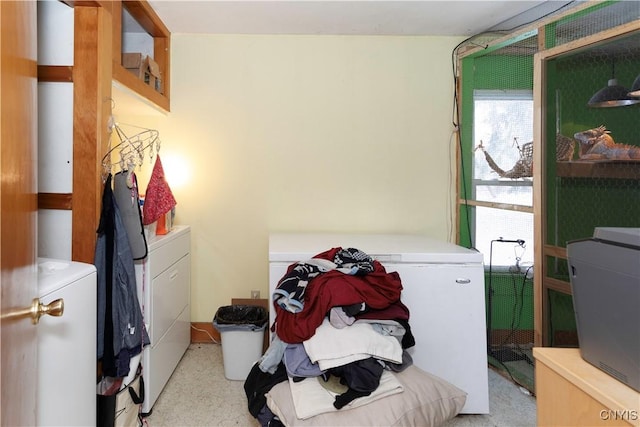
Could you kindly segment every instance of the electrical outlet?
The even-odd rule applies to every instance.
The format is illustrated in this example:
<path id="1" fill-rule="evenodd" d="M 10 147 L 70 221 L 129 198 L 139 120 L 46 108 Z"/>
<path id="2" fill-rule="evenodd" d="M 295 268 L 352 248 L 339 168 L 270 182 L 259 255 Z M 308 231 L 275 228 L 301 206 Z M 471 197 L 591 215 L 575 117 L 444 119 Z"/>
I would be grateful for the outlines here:
<path id="1" fill-rule="evenodd" d="M 260 291 L 258 290 L 252 290 L 251 293 L 251 298 L 254 299 L 259 299 L 260 297 Z"/>

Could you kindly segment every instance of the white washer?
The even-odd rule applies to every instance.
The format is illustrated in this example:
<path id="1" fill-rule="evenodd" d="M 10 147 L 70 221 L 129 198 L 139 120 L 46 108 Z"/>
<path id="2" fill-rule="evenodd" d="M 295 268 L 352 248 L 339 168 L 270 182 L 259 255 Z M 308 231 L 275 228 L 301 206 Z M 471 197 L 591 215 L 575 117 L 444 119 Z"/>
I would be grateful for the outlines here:
<path id="1" fill-rule="evenodd" d="M 38 341 L 37 407 L 36 419 L 38 426 L 84 426 L 95 425 L 96 421 L 97 297 L 97 280 L 96 269 L 94 265 L 64 260 L 38 258 L 38 278 L 39 296 L 41 303 L 46 305 L 59 298 L 64 299 L 64 309 L 62 317 L 42 316 L 37 327 Z"/>
<path id="2" fill-rule="evenodd" d="M 319 253 L 335 247 L 360 249 L 379 261 L 388 272 L 397 271 L 402 281 L 401 301 L 410 309 L 409 323 L 416 342 L 415 346 L 408 350 L 417 366 L 450 382 L 469 394 L 461 413 L 489 414 L 488 381 L 484 275 L 482 253 L 445 242 L 414 235 L 317 234 L 272 234 L 269 241 L 270 297 L 290 264 L 308 259 Z M 270 321 L 275 319 L 273 304 L 270 304 Z"/>

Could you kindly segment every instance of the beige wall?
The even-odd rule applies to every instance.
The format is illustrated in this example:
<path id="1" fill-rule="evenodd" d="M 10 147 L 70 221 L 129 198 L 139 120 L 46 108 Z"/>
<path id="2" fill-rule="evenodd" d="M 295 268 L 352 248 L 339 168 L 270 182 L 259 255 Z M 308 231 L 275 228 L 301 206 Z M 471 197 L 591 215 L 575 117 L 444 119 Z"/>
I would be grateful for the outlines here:
<path id="1" fill-rule="evenodd" d="M 251 289 L 258 289 L 265 298 L 268 292 L 268 234 L 272 231 L 309 231 L 399 233 L 414 233 L 450 240 L 452 223 L 454 143 L 452 135 L 453 85 L 451 51 L 461 39 L 448 37 L 283 36 L 195 35 L 172 35 L 171 113 L 166 116 L 129 116 L 127 122 L 159 129 L 162 142 L 161 156 L 170 184 L 177 199 L 177 222 L 192 225 L 192 322 L 210 321 L 218 306 L 229 304 L 232 297 L 249 297 Z M 147 186 L 149 164 L 138 175 L 142 187 Z"/>

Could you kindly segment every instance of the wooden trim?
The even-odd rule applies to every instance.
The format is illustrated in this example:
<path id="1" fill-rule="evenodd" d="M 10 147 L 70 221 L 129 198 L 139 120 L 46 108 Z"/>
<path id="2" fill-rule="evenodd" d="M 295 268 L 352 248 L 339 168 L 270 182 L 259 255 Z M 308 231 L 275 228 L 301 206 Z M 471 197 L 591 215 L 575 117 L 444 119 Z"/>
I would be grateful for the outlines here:
<path id="1" fill-rule="evenodd" d="M 539 27 L 538 25 L 537 36 L 537 41 L 538 51 L 542 51 L 542 50 L 546 49 L 546 26 L 544 25 L 540 25 Z"/>
<path id="2" fill-rule="evenodd" d="M 71 193 L 38 193 L 38 209 L 70 210 L 72 210 L 73 203 L 72 202 L 73 197 Z"/>
<path id="3" fill-rule="evenodd" d="M 544 285 L 546 288 L 555 290 L 555 291 L 570 295 L 572 294 L 571 290 L 570 283 L 566 282 L 566 281 L 549 277 L 545 277 L 547 278 L 543 278 Z"/>
<path id="4" fill-rule="evenodd" d="M 544 184 L 543 163 L 545 148 L 542 142 L 542 132 L 544 121 L 544 110 L 542 103 L 544 93 L 543 89 L 546 82 L 546 77 L 539 55 L 535 53 L 533 67 L 534 112 L 533 159 L 532 173 L 533 177 L 533 203 L 534 225 L 534 283 L 533 287 L 534 315 L 534 346 L 540 346 L 545 345 L 546 337 L 546 294 L 543 290 L 542 279 L 545 275 L 542 248 L 543 244 L 543 230 L 545 230 L 544 199 L 543 192 Z"/>
<path id="5" fill-rule="evenodd" d="M 112 18 L 112 61 L 121 64 L 122 60 L 122 3 L 119 1 L 112 1 L 110 7 Z"/>
<path id="6" fill-rule="evenodd" d="M 191 343 L 214 343 L 219 344 L 221 341 L 220 333 L 214 328 L 212 322 L 191 322 Z"/>
<path id="7" fill-rule="evenodd" d="M 550 256 L 563 259 L 567 259 L 567 253 L 566 248 L 549 245 L 543 245 L 543 256 Z"/>
<path id="8" fill-rule="evenodd" d="M 164 24 L 147 1 L 141 0 L 123 0 L 122 5 L 141 26 L 153 37 L 169 37 L 170 33 L 166 26 Z"/>
<path id="9" fill-rule="evenodd" d="M 494 40 L 483 46 L 473 46 L 461 53 L 461 57 L 469 56 L 493 46 L 508 43 L 519 36 L 529 33 L 547 25 L 558 21 L 564 18 L 589 8 L 594 7 L 595 4 L 602 3 L 609 0 L 595 0 L 580 4 L 567 10 L 567 11 L 557 14 L 553 14 L 545 18 L 542 18 L 529 25 L 523 27 L 519 30 Z"/>
<path id="10" fill-rule="evenodd" d="M 499 209 L 522 212 L 533 213 L 533 207 L 521 205 L 505 203 L 488 202 L 473 200 L 468 200 L 460 199 L 459 201 L 460 205 L 468 205 L 472 206 L 492 208 Z"/>
<path id="11" fill-rule="evenodd" d="M 104 3 L 104 1 L 96 0 L 61 0 L 61 2 L 71 7 L 81 6 L 88 7 L 99 7 L 101 3 Z"/>
<path id="12" fill-rule="evenodd" d="M 38 65 L 38 82 L 73 82 L 73 66 L 62 66 L 42 65 Z"/>
<path id="13" fill-rule="evenodd" d="M 598 45 L 607 43 L 614 39 L 624 35 L 630 33 L 640 30 L 640 20 L 634 20 L 634 21 L 624 24 L 615 27 L 589 36 L 548 49 L 537 54 L 535 61 L 544 61 L 569 52 L 573 53 Z"/>
<path id="14" fill-rule="evenodd" d="M 112 30 L 110 13 L 101 7 L 87 7 L 75 5 L 74 10 L 74 41 L 73 138 L 73 161 L 74 165 L 73 182 L 74 208 L 72 212 L 72 260 L 82 262 L 93 263 L 96 239 L 96 231 L 101 211 L 102 177 L 101 156 L 107 151 L 109 138 L 108 131 L 108 120 L 111 114 L 111 95 L 112 81 L 111 68 Z"/>
<path id="15" fill-rule="evenodd" d="M 454 167 L 455 173 L 454 194 L 460 194 L 461 182 L 461 172 L 462 167 L 461 152 L 461 118 L 462 114 L 460 110 L 463 102 L 461 72 L 462 62 L 460 58 L 456 58 L 456 65 L 455 69 L 458 74 L 454 75 L 455 93 L 456 97 L 455 101 L 457 117 L 455 117 L 456 125 L 454 131 L 454 146 L 449 148 L 454 150 L 455 157 L 455 163 Z M 454 212 L 453 219 L 455 226 L 451 228 L 454 236 L 454 243 L 459 245 L 461 244 L 460 227 L 461 216 L 460 211 L 465 199 L 458 199 L 454 204 Z M 470 241 L 473 239 L 469 236 Z"/>
<path id="16" fill-rule="evenodd" d="M 170 99 L 170 37 L 154 37 L 154 59 L 159 65 L 161 73 L 162 86 L 163 90 L 162 93 L 166 99 Z M 167 110 L 170 110 L 167 105 Z"/>

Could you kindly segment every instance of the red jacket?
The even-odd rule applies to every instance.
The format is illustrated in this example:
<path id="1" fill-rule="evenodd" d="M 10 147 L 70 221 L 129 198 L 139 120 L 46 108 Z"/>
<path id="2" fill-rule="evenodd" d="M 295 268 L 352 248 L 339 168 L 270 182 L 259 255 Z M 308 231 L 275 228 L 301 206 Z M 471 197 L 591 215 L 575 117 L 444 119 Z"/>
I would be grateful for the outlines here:
<path id="1" fill-rule="evenodd" d="M 350 275 L 334 270 L 321 274 L 310 281 L 305 294 L 303 310 L 298 313 L 291 313 L 274 304 L 276 312 L 276 332 L 281 340 L 287 343 L 300 343 L 312 337 L 315 333 L 316 328 L 322 324 L 323 320 L 331 308 L 341 306 L 346 306 L 365 302 L 368 307 L 375 309 L 383 309 L 399 300 L 402 288 L 401 280 L 397 272 L 387 273 L 385 269 L 379 262 L 374 260 L 374 272 L 363 275 Z M 337 247 L 319 254 L 313 257 L 330 260 L 334 260 L 334 255 L 343 248 Z M 297 264 L 293 264 L 288 268 L 288 272 Z"/>

